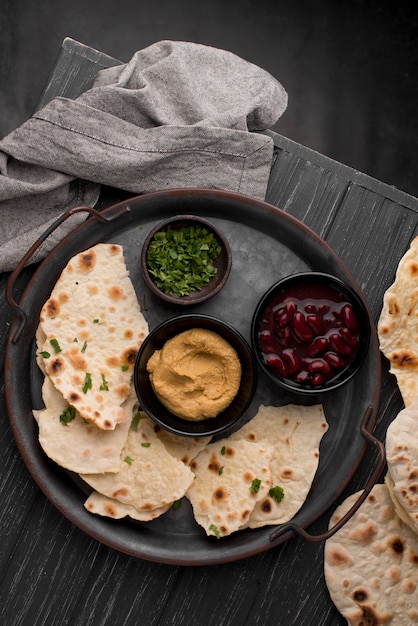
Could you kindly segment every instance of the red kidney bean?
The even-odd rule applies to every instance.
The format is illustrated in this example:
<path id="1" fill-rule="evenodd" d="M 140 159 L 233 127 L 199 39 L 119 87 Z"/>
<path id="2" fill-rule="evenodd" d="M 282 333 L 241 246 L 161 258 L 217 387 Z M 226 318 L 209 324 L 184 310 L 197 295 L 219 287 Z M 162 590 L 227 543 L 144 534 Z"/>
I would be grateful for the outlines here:
<path id="1" fill-rule="evenodd" d="M 305 370 L 302 370 L 295 376 L 294 381 L 298 384 L 305 384 L 309 382 L 310 382 L 310 377 L 311 379 L 309 372 Z"/>
<path id="2" fill-rule="evenodd" d="M 304 343 L 308 343 L 312 340 L 313 336 L 313 332 L 311 328 L 307 325 L 303 313 L 297 311 L 293 318 L 292 325 L 292 329 L 296 337 L 300 341 Z"/>
<path id="3" fill-rule="evenodd" d="M 350 346 L 344 341 L 340 334 L 336 333 L 332 333 L 329 337 L 330 344 L 333 349 L 339 354 L 343 356 L 348 356 L 352 354 L 352 350 Z"/>
<path id="4" fill-rule="evenodd" d="M 311 382 L 313 386 L 317 387 L 322 385 L 324 381 L 324 378 L 322 374 L 318 373 L 319 374 L 314 374 L 311 378 Z"/>
<path id="5" fill-rule="evenodd" d="M 325 360 L 321 359 L 315 359 L 310 362 L 308 368 L 310 373 L 317 374 L 328 374 L 330 371 L 330 366 Z"/>
<path id="6" fill-rule="evenodd" d="M 291 330 L 289 326 L 287 326 L 283 328 L 278 330 L 276 334 L 277 334 L 277 338 L 282 345 L 287 346 L 291 346 L 294 340 L 293 339 L 291 334 Z"/>
<path id="7" fill-rule="evenodd" d="M 292 301 L 288 301 L 274 313 L 274 317 L 280 328 L 282 328 L 290 324 L 293 318 L 297 308 L 296 304 Z"/>
<path id="8" fill-rule="evenodd" d="M 287 348 L 282 351 L 282 355 L 289 374 L 293 375 L 299 372 L 301 367 L 301 363 L 299 358 L 296 354 L 294 350 L 290 348 Z"/>
<path id="9" fill-rule="evenodd" d="M 270 343 L 273 338 L 273 334 L 269 329 L 265 329 L 259 332 L 259 340 L 261 345 L 263 346 L 269 343 Z"/>
<path id="10" fill-rule="evenodd" d="M 324 332 L 324 325 L 321 319 L 318 315 L 314 314 L 310 314 L 306 316 L 306 322 L 317 335 L 322 335 Z"/>
<path id="11" fill-rule="evenodd" d="M 287 375 L 287 370 L 284 363 L 280 357 L 276 354 L 272 355 L 267 356 L 266 361 L 267 365 L 274 371 L 278 374 L 283 377 Z"/>
<path id="12" fill-rule="evenodd" d="M 350 347 L 354 349 L 358 346 L 358 339 L 356 335 L 352 334 L 352 332 L 346 327 L 342 327 L 339 331 L 344 340 Z"/>
<path id="13" fill-rule="evenodd" d="M 326 352 L 323 356 L 323 357 L 328 364 L 333 368 L 338 370 L 344 367 L 344 362 L 342 358 L 337 354 L 334 352 Z"/>
<path id="14" fill-rule="evenodd" d="M 309 356 L 314 357 L 319 356 L 325 352 L 329 347 L 329 340 L 325 337 L 317 337 L 313 342 L 307 349 Z"/>
<path id="15" fill-rule="evenodd" d="M 357 332 L 357 322 L 353 308 L 350 304 L 345 304 L 341 310 L 341 318 L 345 326 L 352 332 Z"/>

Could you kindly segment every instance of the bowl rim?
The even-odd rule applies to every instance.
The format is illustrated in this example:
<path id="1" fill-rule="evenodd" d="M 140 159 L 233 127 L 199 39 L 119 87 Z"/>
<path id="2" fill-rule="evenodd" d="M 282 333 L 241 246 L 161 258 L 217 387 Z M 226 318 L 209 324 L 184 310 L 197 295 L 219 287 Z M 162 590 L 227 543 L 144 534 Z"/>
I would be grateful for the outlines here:
<path id="1" fill-rule="evenodd" d="M 362 294 L 337 276 L 325 272 L 308 270 L 287 275 L 275 282 L 260 298 L 254 311 L 251 322 L 251 342 L 256 361 L 262 370 L 272 382 L 278 385 L 286 391 L 305 396 L 314 396 L 336 390 L 353 378 L 365 361 L 370 345 L 372 330 L 367 305 Z M 305 387 L 274 374 L 264 361 L 260 353 L 257 339 L 257 335 L 260 316 L 275 293 L 288 284 L 306 279 L 324 281 L 330 281 L 339 287 L 356 306 L 356 310 L 360 312 L 362 320 L 365 324 L 361 339 L 361 345 L 354 358 L 342 371 L 319 387 Z"/>
<path id="2" fill-rule="evenodd" d="M 237 329 L 229 323 L 212 315 L 200 313 L 184 313 L 167 319 L 156 326 L 145 338 L 136 356 L 134 368 L 134 387 L 140 406 L 151 419 L 164 429 L 174 434 L 189 437 L 217 436 L 227 432 L 235 426 L 243 418 L 251 403 L 256 392 L 258 380 L 257 363 L 251 345 Z M 242 354 L 246 357 L 245 378 L 242 374 L 239 390 L 229 406 L 216 417 L 198 421 L 182 419 L 169 411 L 158 399 L 152 388 L 147 372 L 142 375 L 147 380 L 147 388 L 151 393 L 159 410 L 158 413 L 150 407 L 144 395 L 140 379 L 140 369 L 144 355 L 150 344 L 157 336 L 172 328 L 173 332 L 167 336 L 163 336 L 157 345 L 152 350 L 160 349 L 169 339 L 191 328 L 196 328 L 200 326 L 218 333 L 236 349 L 242 366 Z M 245 399 L 238 411 L 234 414 L 234 403 L 247 379 L 250 383 Z M 171 424 L 165 421 L 163 415 L 169 415 Z M 224 336 L 223 331 L 227 331 L 229 337 Z M 230 337 L 234 338 L 234 344 L 231 343 Z M 231 419 L 227 419 L 230 413 L 232 413 Z"/>
<path id="3" fill-rule="evenodd" d="M 140 260 L 141 268 L 144 280 L 149 289 L 161 299 L 169 303 L 183 306 L 199 304 L 215 296 L 225 285 L 231 272 L 232 266 L 232 251 L 228 240 L 220 228 L 204 217 L 187 213 L 184 214 L 179 213 L 161 221 L 150 230 L 145 239 L 142 247 Z M 158 288 L 151 277 L 148 269 L 147 256 L 148 247 L 154 236 L 158 232 L 163 231 L 174 224 L 181 222 L 199 223 L 214 233 L 222 249 L 218 259 L 224 259 L 223 271 L 219 274 L 219 266 L 217 273 L 204 287 L 185 296 L 180 296 L 173 294 L 167 294 Z M 213 265 L 217 266 L 217 260 L 215 260 Z"/>

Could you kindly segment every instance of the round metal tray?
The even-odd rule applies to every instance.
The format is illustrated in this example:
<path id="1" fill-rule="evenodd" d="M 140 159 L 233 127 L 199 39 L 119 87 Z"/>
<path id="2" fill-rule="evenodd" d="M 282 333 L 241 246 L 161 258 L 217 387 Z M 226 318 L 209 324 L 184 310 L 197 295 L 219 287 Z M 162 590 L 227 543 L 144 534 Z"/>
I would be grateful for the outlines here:
<path id="1" fill-rule="evenodd" d="M 17 312 L 8 336 L 5 367 L 6 400 L 11 427 L 19 450 L 34 480 L 57 509 L 83 531 L 106 545 L 133 556 L 158 562 L 189 565 L 212 564 L 236 560 L 267 550 L 287 540 L 298 532 L 310 538 L 305 530 L 335 502 L 356 471 L 368 445 L 363 418 L 367 414 L 367 432 L 372 432 L 376 421 L 381 379 L 381 367 L 377 337 L 371 317 L 373 331 L 368 356 L 359 372 L 347 385 L 316 400 L 323 403 L 325 414 L 330 426 L 321 443 L 319 467 L 310 492 L 304 504 L 290 524 L 277 528 L 269 526 L 253 530 L 247 529 L 220 540 L 207 536 L 194 520 L 188 501 L 184 497 L 181 508 L 168 512 L 152 522 L 140 523 L 127 519 L 117 521 L 90 514 L 84 509 L 85 491 L 79 481 L 47 458 L 38 442 L 37 426 L 31 409 L 42 407 L 41 391 L 42 375 L 35 361 L 35 336 L 40 312 L 63 268 L 73 255 L 100 242 L 114 242 L 123 245 L 126 262 L 142 308 L 151 329 L 164 320 L 179 313 L 179 308 L 156 299 L 145 285 L 141 274 L 140 259 L 142 244 L 151 228 L 164 218 L 183 213 L 199 215 L 213 221 L 229 239 L 232 252 L 232 271 L 225 288 L 210 301 L 190 308 L 190 312 L 205 312 L 232 323 L 250 342 L 250 325 L 253 312 L 260 297 L 277 279 L 292 273 L 309 269 L 333 274 L 359 290 L 355 279 L 333 250 L 318 236 L 299 221 L 273 206 L 238 194 L 199 189 L 158 192 L 129 199 L 105 210 L 100 216 L 96 212 L 61 241 L 38 267 L 17 305 L 11 295 L 18 270 L 9 278 L 8 299 Z M 282 392 L 260 373 L 256 395 L 247 413 L 248 419 L 255 414 L 259 405 L 281 405 L 301 402 L 300 397 Z"/>

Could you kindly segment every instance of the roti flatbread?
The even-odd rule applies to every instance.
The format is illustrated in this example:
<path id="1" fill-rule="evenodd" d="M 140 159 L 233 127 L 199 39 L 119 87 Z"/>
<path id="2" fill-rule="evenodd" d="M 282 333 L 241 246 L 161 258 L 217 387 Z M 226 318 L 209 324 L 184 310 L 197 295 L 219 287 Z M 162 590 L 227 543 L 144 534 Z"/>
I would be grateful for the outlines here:
<path id="1" fill-rule="evenodd" d="M 192 505 L 195 519 L 205 530 L 207 535 L 213 535 L 219 538 L 231 534 L 244 526 L 257 502 L 266 496 L 271 486 L 271 474 L 269 466 L 273 453 L 273 446 L 240 440 L 232 441 L 226 438 L 207 445 L 191 462 L 191 468 L 195 474 L 195 479 L 186 494 Z"/>
<path id="2" fill-rule="evenodd" d="M 265 406 L 261 405 L 255 417 L 230 437 L 231 441 L 240 439 L 274 446 L 274 453 L 270 464 L 272 484 L 283 489 L 283 499 L 279 501 L 268 494 L 257 504 L 249 519 L 248 525 L 251 529 L 267 525 L 274 525 L 287 522 L 295 515 L 306 499 L 318 467 L 320 442 L 328 427 L 322 405 L 302 406 L 290 404 L 282 407 Z"/>
<path id="3" fill-rule="evenodd" d="M 119 473 L 89 474 L 81 474 L 81 478 L 96 491 L 107 497 L 127 505 L 131 506 L 140 512 L 149 512 L 172 504 L 172 502 L 182 498 L 193 481 L 194 475 L 188 466 L 171 456 L 157 436 L 151 419 L 143 414 L 134 428 L 129 429 L 128 437 L 122 452 Z"/>
<path id="4" fill-rule="evenodd" d="M 82 417 L 106 430 L 110 430 L 128 418 L 122 405 L 128 396 L 131 388 L 131 379 L 136 355 L 141 344 L 148 331 L 147 323 L 142 313 L 126 267 L 121 246 L 114 244 L 98 244 L 93 247 L 73 257 L 64 269 L 49 298 L 41 310 L 40 323 L 45 339 L 41 350 L 42 368 L 70 405 L 76 408 Z"/>
<path id="5" fill-rule="evenodd" d="M 418 396 L 418 236 L 412 241 L 409 249 L 399 262 L 394 282 L 384 294 L 383 305 L 378 324 L 378 332 L 381 350 L 390 362 L 390 372 L 395 375 L 406 407 Z"/>
<path id="6" fill-rule="evenodd" d="M 212 438 L 210 436 L 204 437 L 185 437 L 173 434 L 163 429 L 157 425 L 155 425 L 155 431 L 159 439 L 164 445 L 167 451 L 175 458 L 190 466 L 191 462 L 199 452 L 205 448 Z"/>
<path id="7" fill-rule="evenodd" d="M 387 488 L 384 484 L 377 484 L 356 513 L 339 531 L 325 542 L 324 565 L 325 578 L 331 598 L 337 608 L 351 626 L 358 626 L 368 624 L 379 625 L 408 626 L 418 622 L 418 537 L 397 515 Z M 330 527 L 337 523 L 359 497 L 359 492 L 348 497 L 336 510 L 330 520 Z"/>
<path id="8" fill-rule="evenodd" d="M 121 519 L 127 517 L 138 521 L 147 522 L 157 518 L 164 513 L 170 508 L 171 504 L 168 504 L 162 507 L 154 509 L 151 511 L 139 511 L 132 506 L 127 504 L 124 504 L 117 500 L 103 495 L 97 492 L 93 491 L 84 503 L 85 508 L 91 513 L 98 515 L 115 519 Z"/>
<path id="9" fill-rule="evenodd" d="M 418 439 L 417 435 L 418 415 L 418 397 L 410 405 L 401 411 L 388 427 L 386 437 L 386 453 L 389 477 L 389 488 L 401 511 L 405 513 L 413 529 L 418 533 Z"/>
<path id="10" fill-rule="evenodd" d="M 34 410 L 33 413 L 39 428 L 39 441 L 47 456 L 64 468 L 77 473 L 91 473 L 114 472 L 119 471 L 121 462 L 121 452 L 127 438 L 130 423 L 130 419 L 118 425 L 111 431 L 106 431 L 99 428 L 94 424 L 86 422 L 76 411 L 71 416 L 71 421 L 65 421 L 66 413 L 70 407 L 59 391 L 54 387 L 50 379 L 46 377 L 43 384 L 42 393 L 45 408 L 41 410 Z M 122 405 L 127 415 L 131 416 L 137 400 L 135 394 L 131 393 Z"/>

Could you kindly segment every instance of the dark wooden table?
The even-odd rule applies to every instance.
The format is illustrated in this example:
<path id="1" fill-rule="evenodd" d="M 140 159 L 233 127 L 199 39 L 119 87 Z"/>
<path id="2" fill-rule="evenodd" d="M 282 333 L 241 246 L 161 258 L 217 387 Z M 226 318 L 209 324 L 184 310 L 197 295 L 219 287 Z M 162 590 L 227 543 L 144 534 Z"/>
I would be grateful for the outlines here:
<path id="1" fill-rule="evenodd" d="M 168 565 L 133 558 L 102 545 L 71 524 L 39 490 L 20 456 L 9 426 L 4 397 L 4 368 L 1 364 L 1 463 L 0 622 L 3 626 L 132 624 L 145 625 L 243 625 L 342 625 L 346 623 L 333 606 L 326 588 L 323 572 L 323 543 L 309 543 L 298 537 L 255 556 L 230 563 L 195 567 Z M 418 229 L 418 200 L 275 133 L 271 133 L 275 144 L 275 158 L 266 200 L 301 220 L 330 244 L 354 274 L 367 299 L 375 319 L 379 316 L 384 291 L 391 284 L 398 263 Z M 63 43 L 55 68 L 39 102 L 39 107 L 57 94 L 73 98 L 91 85 L 99 69 L 120 63 L 106 55 L 67 38 Z M 402 399 L 384 360 L 380 407 L 375 435 L 383 441 L 388 424 L 402 407 Z M 363 488 L 376 462 L 375 450 L 368 449 L 344 496 Z M 0 336 L 3 354 L 13 313 L 4 296 L 8 275 L 1 275 L 0 282 L 2 292 Z M 119 199 L 120 192 L 108 189 L 102 196 L 102 206 L 108 206 Z M 327 513 L 309 529 L 316 534 L 326 530 L 331 511 Z M 34 270 L 29 266 L 20 277 L 23 286 Z"/>

